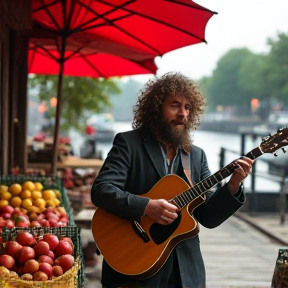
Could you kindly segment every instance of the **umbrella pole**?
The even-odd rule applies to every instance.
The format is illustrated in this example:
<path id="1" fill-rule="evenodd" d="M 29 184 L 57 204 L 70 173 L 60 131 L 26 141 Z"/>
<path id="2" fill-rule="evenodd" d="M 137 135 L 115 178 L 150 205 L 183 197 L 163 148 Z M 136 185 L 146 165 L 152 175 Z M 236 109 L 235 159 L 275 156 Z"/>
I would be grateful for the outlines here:
<path id="1" fill-rule="evenodd" d="M 59 130 L 61 117 L 62 101 L 62 93 L 63 79 L 64 59 L 64 55 L 66 42 L 64 37 L 62 44 L 60 55 L 60 64 L 58 81 L 57 94 L 57 102 L 55 120 L 54 137 L 53 141 L 52 154 L 51 170 L 51 174 L 56 176 L 57 174 L 58 146 Z"/>

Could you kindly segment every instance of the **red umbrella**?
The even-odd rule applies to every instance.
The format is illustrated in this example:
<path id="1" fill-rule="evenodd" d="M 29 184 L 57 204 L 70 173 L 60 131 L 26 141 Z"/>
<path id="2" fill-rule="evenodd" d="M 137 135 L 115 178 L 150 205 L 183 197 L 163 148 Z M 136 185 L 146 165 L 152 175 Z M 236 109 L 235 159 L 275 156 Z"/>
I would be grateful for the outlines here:
<path id="1" fill-rule="evenodd" d="M 29 73 L 46 74 L 59 74 L 57 103 L 61 103 L 61 91 L 63 75 L 102 77 L 155 73 L 156 69 L 154 58 L 178 48 L 206 41 L 204 35 L 207 22 L 215 13 L 189 0 L 33 0 L 33 14 L 34 26 L 30 41 L 29 62 Z M 56 172 L 57 151 L 56 146 L 59 132 L 60 108 L 57 104 L 53 151 L 52 173 Z"/>

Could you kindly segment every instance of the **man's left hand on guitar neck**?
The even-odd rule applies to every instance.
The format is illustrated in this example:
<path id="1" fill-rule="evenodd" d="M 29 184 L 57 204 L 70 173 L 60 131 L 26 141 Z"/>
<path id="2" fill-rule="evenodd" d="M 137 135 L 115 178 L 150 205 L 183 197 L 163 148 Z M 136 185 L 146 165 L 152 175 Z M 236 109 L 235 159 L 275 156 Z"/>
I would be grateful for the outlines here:
<path id="1" fill-rule="evenodd" d="M 231 177 L 227 184 L 229 190 L 232 195 L 234 195 L 239 191 L 239 187 L 243 181 L 251 172 L 252 166 L 254 161 L 247 157 L 243 156 L 242 156 L 234 162 L 234 163 L 237 168 L 236 168 L 231 176 Z"/>

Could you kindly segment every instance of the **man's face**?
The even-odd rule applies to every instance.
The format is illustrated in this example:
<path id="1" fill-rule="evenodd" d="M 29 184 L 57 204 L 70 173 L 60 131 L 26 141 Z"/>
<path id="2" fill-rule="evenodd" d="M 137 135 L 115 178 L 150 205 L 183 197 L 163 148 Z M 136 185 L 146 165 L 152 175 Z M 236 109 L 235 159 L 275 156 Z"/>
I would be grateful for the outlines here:
<path id="1" fill-rule="evenodd" d="M 171 129 L 182 130 L 184 130 L 188 122 L 189 111 L 190 105 L 187 100 L 183 98 L 170 96 L 166 100 L 163 104 L 162 111 L 163 122 L 171 126 Z"/>
<path id="2" fill-rule="evenodd" d="M 190 142 L 190 137 L 188 125 L 188 120 L 190 105 L 186 99 L 179 97 L 179 98 L 171 96 L 166 99 L 167 100 L 163 103 L 162 110 L 162 117 L 158 124 L 158 133 L 161 139 L 168 144 L 176 147 L 180 146 L 185 147 L 189 146 Z"/>

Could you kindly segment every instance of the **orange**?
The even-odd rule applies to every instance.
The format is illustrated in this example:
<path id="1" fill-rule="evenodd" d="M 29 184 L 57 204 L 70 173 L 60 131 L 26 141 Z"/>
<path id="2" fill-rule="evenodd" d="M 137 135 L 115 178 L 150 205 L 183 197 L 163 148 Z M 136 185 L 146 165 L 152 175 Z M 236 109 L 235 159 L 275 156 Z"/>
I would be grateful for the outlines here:
<path id="1" fill-rule="evenodd" d="M 46 201 L 45 200 L 41 198 L 37 198 L 37 199 L 33 201 L 34 206 L 41 208 L 45 207 L 46 205 Z"/>
<path id="2" fill-rule="evenodd" d="M 3 192 L 0 194 L 0 198 L 3 200 L 10 200 L 12 196 L 13 195 L 9 192 Z"/>
<path id="3" fill-rule="evenodd" d="M 22 202 L 21 206 L 26 209 L 27 209 L 31 206 L 33 205 L 33 204 L 31 199 L 25 199 L 23 200 L 22 201 Z"/>
<path id="4" fill-rule="evenodd" d="M 0 207 L 4 207 L 9 205 L 9 202 L 6 200 L 0 200 Z"/>
<path id="5" fill-rule="evenodd" d="M 42 198 L 42 193 L 39 191 L 35 190 L 31 192 L 31 195 L 34 200 L 36 200 L 38 198 Z"/>
<path id="6" fill-rule="evenodd" d="M 11 198 L 9 202 L 12 207 L 20 207 L 22 202 L 21 198 L 19 196 L 15 196 Z"/>
<path id="7" fill-rule="evenodd" d="M 22 186 L 20 184 L 16 183 L 12 184 L 8 189 L 9 193 L 10 191 L 12 195 L 15 196 L 20 194 L 22 190 Z"/>
<path id="8" fill-rule="evenodd" d="M 27 181 L 22 184 L 22 188 L 23 190 L 27 190 L 34 191 L 35 189 L 35 184 L 31 181 Z"/>
<path id="9" fill-rule="evenodd" d="M 20 194 L 19 196 L 23 199 L 30 198 L 31 198 L 32 194 L 33 193 L 29 190 L 23 190 Z"/>
<path id="10" fill-rule="evenodd" d="M 57 198 L 56 197 L 56 195 L 54 191 L 52 190 L 46 190 L 42 191 L 42 198 L 46 200 L 53 199 Z"/>
<path id="11" fill-rule="evenodd" d="M 44 188 L 42 183 L 40 182 L 36 182 L 34 183 L 35 187 L 35 190 L 40 191 L 44 190 L 42 189 Z"/>

